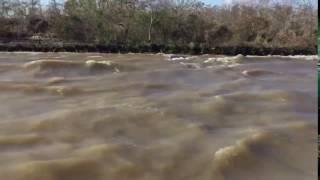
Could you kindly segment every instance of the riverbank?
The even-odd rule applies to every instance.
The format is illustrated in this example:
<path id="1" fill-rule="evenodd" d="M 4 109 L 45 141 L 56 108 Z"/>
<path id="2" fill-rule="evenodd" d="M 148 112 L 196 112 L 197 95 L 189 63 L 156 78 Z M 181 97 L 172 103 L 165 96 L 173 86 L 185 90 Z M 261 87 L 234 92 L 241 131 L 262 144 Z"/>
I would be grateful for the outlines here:
<path id="1" fill-rule="evenodd" d="M 4 43 L 0 44 L 0 52 L 12 52 L 16 51 L 39 52 L 89 52 L 112 53 L 162 53 L 185 54 L 190 54 L 197 55 L 201 54 L 234 55 L 240 54 L 247 55 L 257 55 L 261 56 L 270 55 L 317 55 L 317 47 L 304 48 L 306 47 L 277 47 L 273 48 L 269 47 L 238 46 L 226 46 L 210 48 L 209 47 L 193 46 L 194 47 L 186 46 L 167 45 L 151 44 L 138 45 L 134 46 L 109 44 L 109 45 L 90 44 L 74 43 L 58 43 L 52 44 L 36 43 L 32 43 L 29 42 L 25 43 Z"/>

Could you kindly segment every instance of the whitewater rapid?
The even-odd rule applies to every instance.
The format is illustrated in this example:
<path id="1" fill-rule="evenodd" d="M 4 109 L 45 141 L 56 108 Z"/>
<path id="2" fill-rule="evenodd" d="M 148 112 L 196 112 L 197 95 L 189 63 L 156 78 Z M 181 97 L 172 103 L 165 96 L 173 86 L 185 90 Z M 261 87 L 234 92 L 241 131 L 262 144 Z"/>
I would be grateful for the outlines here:
<path id="1" fill-rule="evenodd" d="M 198 56 L 154 54 L 109 54 L 87 53 L 0 53 L 0 178 L 8 180 L 136 180 L 271 180 L 314 180 L 317 176 L 317 63 L 317 56 L 235 56 L 231 57 L 207 55 Z"/>

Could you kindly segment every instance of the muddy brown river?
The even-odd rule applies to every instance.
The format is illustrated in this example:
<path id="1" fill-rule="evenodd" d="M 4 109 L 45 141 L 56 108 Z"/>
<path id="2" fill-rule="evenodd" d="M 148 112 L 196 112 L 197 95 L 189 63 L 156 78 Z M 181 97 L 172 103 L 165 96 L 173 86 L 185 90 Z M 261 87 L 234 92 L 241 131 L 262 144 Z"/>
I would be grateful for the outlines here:
<path id="1" fill-rule="evenodd" d="M 317 68 L 317 58 L 313 56 L 294 56 L 290 57 L 272 56 L 257 57 L 253 56 L 242 56 L 228 57 L 207 55 L 197 56 L 187 56 L 155 54 L 119 54 L 33 53 L 0 53 L 0 179 L 7 180 L 313 180 L 317 178 Z"/>

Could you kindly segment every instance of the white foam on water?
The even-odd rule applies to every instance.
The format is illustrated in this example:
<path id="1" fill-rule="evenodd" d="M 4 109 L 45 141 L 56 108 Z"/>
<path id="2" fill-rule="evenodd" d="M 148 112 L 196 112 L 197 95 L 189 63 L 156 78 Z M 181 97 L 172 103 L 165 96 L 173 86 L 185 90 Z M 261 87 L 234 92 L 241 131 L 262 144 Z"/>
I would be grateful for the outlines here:
<path id="1" fill-rule="evenodd" d="M 172 61 L 187 61 L 196 59 L 198 56 L 191 56 L 181 55 L 171 54 L 167 54 L 159 53 L 161 54 L 157 53 L 160 55 L 161 55 L 167 59 L 165 60 Z"/>
<path id="2" fill-rule="evenodd" d="M 89 56 L 86 58 L 102 58 L 104 56 Z"/>
<path id="3" fill-rule="evenodd" d="M 206 63 L 212 63 L 217 62 L 225 64 L 234 63 L 240 62 L 245 59 L 245 56 L 244 56 L 240 54 L 236 56 L 217 57 L 209 58 L 207 58 L 209 59 L 203 62 Z"/>
<path id="4" fill-rule="evenodd" d="M 18 51 L 16 52 L 0 52 L 2 53 L 17 54 L 22 54 L 33 55 L 36 56 L 34 55 L 44 54 L 41 52 L 35 52 L 21 51 L 20 52 Z"/>
<path id="5" fill-rule="evenodd" d="M 259 56 L 247 55 L 249 56 L 245 56 L 248 58 L 263 59 L 273 59 L 277 58 L 282 59 L 302 59 L 306 60 L 313 61 L 319 60 L 319 57 L 316 55 L 291 55 L 287 56 L 275 55 Z"/>
<path id="6" fill-rule="evenodd" d="M 88 60 L 84 63 L 89 66 L 98 65 L 96 64 L 100 65 L 104 65 L 111 66 L 112 64 L 112 62 L 110 61 L 100 61 L 92 60 Z"/>

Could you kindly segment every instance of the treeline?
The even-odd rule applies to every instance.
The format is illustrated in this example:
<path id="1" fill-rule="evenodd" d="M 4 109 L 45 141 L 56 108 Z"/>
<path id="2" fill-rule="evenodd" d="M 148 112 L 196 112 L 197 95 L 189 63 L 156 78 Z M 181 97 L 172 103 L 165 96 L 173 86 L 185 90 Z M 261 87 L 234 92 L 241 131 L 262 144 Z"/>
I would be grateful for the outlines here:
<path id="1" fill-rule="evenodd" d="M 69 42 L 108 45 L 140 46 L 153 44 L 171 46 L 185 46 L 192 47 L 196 46 L 215 47 L 232 46 L 279 47 L 315 47 L 317 42 L 317 14 L 316 1 L 306 1 L 297 2 L 262 0 L 248 4 L 235 3 L 221 6 L 209 6 L 197 0 L 68 0 L 63 3 L 56 0 L 52 0 L 45 6 L 41 4 L 39 0 L 0 0 L 0 40 L 7 41 L 35 38 L 36 35 L 58 41 Z"/>

